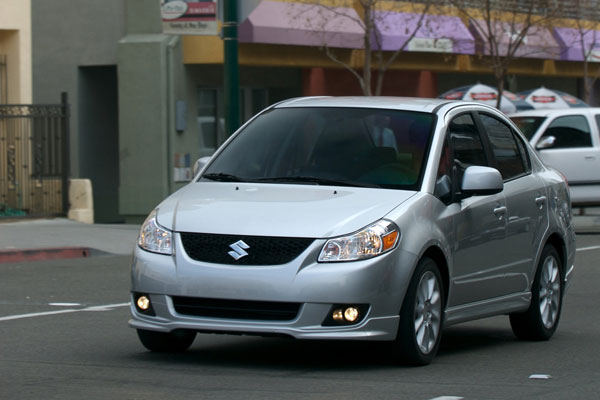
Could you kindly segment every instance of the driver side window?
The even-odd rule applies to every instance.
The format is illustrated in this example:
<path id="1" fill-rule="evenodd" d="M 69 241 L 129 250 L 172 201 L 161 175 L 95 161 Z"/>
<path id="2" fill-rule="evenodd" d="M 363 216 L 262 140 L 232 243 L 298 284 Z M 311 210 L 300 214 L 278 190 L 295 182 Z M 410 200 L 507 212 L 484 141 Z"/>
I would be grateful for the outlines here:
<path id="1" fill-rule="evenodd" d="M 469 166 L 475 165 L 486 166 L 488 165 L 483 146 L 480 136 L 472 117 L 470 114 L 464 114 L 455 118 L 449 125 L 449 133 L 454 159 L 454 163 L 460 167 L 463 171 Z"/>
<path id="2" fill-rule="evenodd" d="M 482 166 L 487 166 L 488 164 L 483 145 L 480 136 L 473 119 L 470 114 L 464 114 L 454 118 L 449 124 L 447 133 L 439 164 L 434 195 L 446 203 L 450 202 L 451 192 L 457 188 L 457 183 L 461 181 L 464 171 L 467 167 L 475 165 Z"/>

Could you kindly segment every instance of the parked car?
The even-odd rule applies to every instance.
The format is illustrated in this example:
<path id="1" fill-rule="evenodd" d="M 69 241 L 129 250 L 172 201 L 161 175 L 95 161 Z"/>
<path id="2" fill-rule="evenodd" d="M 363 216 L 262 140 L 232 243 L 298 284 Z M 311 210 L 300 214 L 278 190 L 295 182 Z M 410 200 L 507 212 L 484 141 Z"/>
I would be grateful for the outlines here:
<path id="1" fill-rule="evenodd" d="M 570 108 L 568 109 L 549 109 L 525 111 L 513 114 L 511 118 L 538 152 L 540 157 L 544 163 L 559 170 L 567 179 L 571 193 L 571 200 L 574 206 L 600 206 L 600 149 L 600 108 Z"/>
<path id="2" fill-rule="evenodd" d="M 508 118 L 492 107 L 477 103 L 425 99 L 320 97 L 293 99 L 269 107 L 238 130 L 215 154 L 192 182 L 160 203 L 143 224 L 131 267 L 131 327 L 136 329 L 142 344 L 151 351 L 184 351 L 191 345 L 197 332 L 287 336 L 302 339 L 340 339 L 389 341 L 392 356 L 408 364 L 429 364 L 437 353 L 443 328 L 457 323 L 507 313 L 514 333 L 521 338 L 547 341 L 557 329 L 565 291 L 574 270 L 575 243 L 568 190 L 562 175 L 544 165 Z M 395 147 L 383 136 L 393 136 Z"/>

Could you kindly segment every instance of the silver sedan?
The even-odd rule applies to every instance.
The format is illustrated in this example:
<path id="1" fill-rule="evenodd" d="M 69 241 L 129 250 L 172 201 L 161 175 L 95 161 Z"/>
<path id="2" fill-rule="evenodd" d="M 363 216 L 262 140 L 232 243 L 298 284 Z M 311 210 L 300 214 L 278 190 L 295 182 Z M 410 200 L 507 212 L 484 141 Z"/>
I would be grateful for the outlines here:
<path id="1" fill-rule="evenodd" d="M 557 329 L 564 294 L 572 276 L 575 252 L 569 192 L 562 175 L 544 165 L 512 122 L 495 109 L 478 103 L 426 99 L 320 97 L 292 99 L 267 108 L 239 129 L 199 171 L 193 182 L 165 199 L 152 211 L 142 226 L 131 269 L 131 327 L 136 329 L 142 344 L 151 351 L 186 351 L 198 332 L 288 336 L 303 339 L 388 340 L 392 354 L 400 362 L 416 365 L 430 364 L 438 349 L 443 328 L 453 324 L 506 313 L 516 336 L 531 340 L 548 340 Z"/>

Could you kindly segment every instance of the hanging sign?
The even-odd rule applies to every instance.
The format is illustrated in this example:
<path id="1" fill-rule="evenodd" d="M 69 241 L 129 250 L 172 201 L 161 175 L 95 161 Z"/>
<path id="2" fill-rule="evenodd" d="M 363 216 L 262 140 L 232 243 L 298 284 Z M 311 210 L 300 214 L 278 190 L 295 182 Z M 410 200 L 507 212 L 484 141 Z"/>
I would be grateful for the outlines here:
<path id="1" fill-rule="evenodd" d="M 163 24 L 163 32 L 169 34 L 194 35 L 217 35 L 217 5 L 216 0 L 199 0 L 193 1 L 185 0 L 161 0 L 161 12 Z"/>

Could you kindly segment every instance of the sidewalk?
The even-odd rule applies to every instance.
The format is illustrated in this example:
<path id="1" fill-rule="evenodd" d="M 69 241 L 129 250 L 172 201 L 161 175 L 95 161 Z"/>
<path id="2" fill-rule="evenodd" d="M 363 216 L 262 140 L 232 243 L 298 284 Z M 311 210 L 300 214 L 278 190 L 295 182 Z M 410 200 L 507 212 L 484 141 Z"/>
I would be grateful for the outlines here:
<path id="1" fill-rule="evenodd" d="M 127 255 L 132 254 L 139 230 L 139 225 L 113 224 L 86 224 L 63 218 L 54 219 L 28 220 L 13 222 L 0 222 L 0 262 L 14 262 L 55 258 L 70 258 L 83 257 L 106 253 L 120 255 Z"/>
<path id="2" fill-rule="evenodd" d="M 0 262 L 15 262 L 41 260 L 48 259 L 85 257 L 102 254 L 131 255 L 134 248 L 139 230 L 139 225 L 113 224 L 86 224 L 62 218 L 55 219 L 27 220 L 12 222 L 0 222 Z M 579 209 L 573 209 L 573 219 L 576 232 L 580 234 L 600 233 L 600 208 L 586 208 L 582 215 Z"/>

